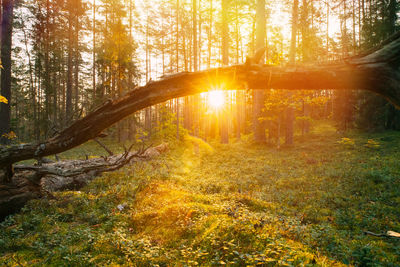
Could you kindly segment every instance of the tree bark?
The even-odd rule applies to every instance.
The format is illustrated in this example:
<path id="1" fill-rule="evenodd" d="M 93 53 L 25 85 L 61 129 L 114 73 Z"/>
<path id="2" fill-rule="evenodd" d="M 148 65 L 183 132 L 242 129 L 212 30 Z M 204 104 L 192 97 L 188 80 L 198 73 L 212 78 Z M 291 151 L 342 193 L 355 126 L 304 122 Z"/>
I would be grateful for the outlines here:
<path id="1" fill-rule="evenodd" d="M 265 92 L 261 90 L 254 90 L 253 105 L 253 116 L 254 138 L 256 142 L 261 143 L 266 143 L 265 128 L 264 123 L 260 122 L 259 118 L 262 117 L 265 99 Z M 265 4 L 265 0 L 257 0 L 256 19 L 256 50 L 262 49 L 265 45 L 266 33 L 266 19 Z M 264 58 L 262 62 L 265 62 Z"/>
<path id="2" fill-rule="evenodd" d="M 96 177 L 105 172 L 115 171 L 128 164 L 139 161 L 149 160 L 158 156 L 167 150 L 169 145 L 164 143 L 158 146 L 147 149 L 141 149 L 132 153 L 127 150 L 123 154 L 114 156 L 84 160 L 70 160 L 58 162 L 51 162 L 39 165 L 16 165 L 15 168 L 16 173 L 10 184 L 0 184 L 0 222 L 8 215 L 19 211 L 25 204 L 28 200 L 39 198 L 47 195 L 52 197 L 51 193 L 64 190 L 78 190 L 87 184 Z"/>
<path id="3" fill-rule="evenodd" d="M 92 61 L 93 66 L 92 67 L 92 85 L 93 91 L 92 95 L 93 99 L 93 102 L 96 103 L 96 56 L 96 0 L 93 0 L 93 23 L 92 27 L 93 41 Z M 130 9 L 130 34 L 131 32 L 131 7 Z M 131 76 L 129 72 L 129 81 L 131 81 Z M 130 36 L 131 38 L 131 33 Z"/>
<path id="4" fill-rule="evenodd" d="M 14 1 L 12 0 L 3 0 L 2 5 L 1 37 L 1 62 L 2 66 L 1 71 L 1 95 L 5 97 L 8 101 L 8 103 L 0 103 L 0 142 L 2 145 L 9 144 L 9 140 L 6 136 L 11 130 L 10 126 L 11 118 L 11 71 L 12 37 L 12 32 Z M 9 182 L 13 173 L 13 169 L 11 163 L 3 165 L 0 168 L 4 173 L 3 177 L 0 174 L 0 183 L 5 183 Z"/>
<path id="5" fill-rule="evenodd" d="M 12 32 L 14 1 L 12 0 L 3 0 L 2 6 L 3 14 L 2 12 L 1 31 L 1 62 L 2 66 L 1 71 L 1 95 L 5 97 L 8 101 L 8 104 L 4 103 L 0 103 L 0 140 L 1 144 L 8 144 L 9 140 L 5 137 L 3 137 L 4 134 L 8 134 L 10 132 L 10 128 L 11 112 L 10 108 L 12 99 L 11 98 L 11 74 Z"/>
<path id="6" fill-rule="evenodd" d="M 228 16 L 229 0 L 221 0 L 222 16 L 222 45 L 222 64 L 226 67 L 229 63 L 229 27 Z M 221 141 L 222 144 L 229 144 L 229 131 L 228 114 L 227 109 L 228 109 L 227 105 L 224 105 L 221 110 L 219 114 L 220 129 Z M 224 97 L 226 98 L 228 94 L 224 93 Z M 214 87 L 217 88 L 219 87 Z"/>
<path id="7" fill-rule="evenodd" d="M 104 130 L 131 114 L 144 108 L 176 98 L 206 92 L 223 84 L 225 90 L 231 90 L 251 88 L 262 89 L 280 89 L 297 90 L 301 89 L 316 90 L 334 89 L 339 90 L 359 89 L 371 91 L 381 95 L 400 109 L 400 73 L 398 69 L 400 65 L 400 33 L 397 33 L 377 48 L 368 54 L 346 59 L 345 61 L 325 65 L 286 67 L 249 64 L 259 60 L 251 58 L 246 64 L 194 72 L 185 72 L 164 77 L 157 81 L 152 81 L 129 92 L 124 96 L 114 100 L 109 100 L 97 109 L 75 122 L 70 126 L 55 136 L 39 143 L 32 143 L 8 146 L 0 148 L 0 168 L 19 161 L 56 154 L 68 150 L 96 137 Z"/>
<path id="8" fill-rule="evenodd" d="M 396 28 L 397 14 L 397 9 L 398 5 L 396 0 L 391 0 L 389 1 L 388 12 L 388 29 L 390 34 L 392 34 L 394 33 Z"/>
<path id="9" fill-rule="evenodd" d="M 74 107 L 73 109 L 75 114 L 79 114 L 79 97 L 80 99 L 79 92 L 79 76 L 80 68 L 79 70 L 80 64 L 80 52 L 79 41 L 80 25 L 79 18 L 80 20 L 80 15 L 81 1 L 79 0 L 77 2 L 76 0 L 75 18 L 74 47 L 74 94 L 73 92 L 74 98 Z"/>
<path id="10" fill-rule="evenodd" d="M 198 60 L 198 22 L 197 18 L 198 14 L 198 4 L 197 0 L 192 0 L 193 10 L 193 27 L 192 31 L 193 41 L 192 45 L 193 49 L 193 71 L 198 71 L 199 67 Z M 200 126 L 200 119 L 199 108 L 200 96 L 196 95 L 192 98 L 193 100 L 192 115 L 194 118 L 194 135 L 199 138 Z"/>
<path id="11" fill-rule="evenodd" d="M 73 60 L 72 62 L 73 54 L 73 27 L 72 29 L 73 19 L 72 10 L 69 10 L 68 20 L 69 24 L 68 29 L 68 36 L 67 69 L 67 75 L 66 94 L 65 115 L 65 121 L 64 123 L 66 126 L 70 124 L 73 118 L 72 114 L 73 112 L 73 102 L 72 104 L 73 96 L 72 88 L 73 84 Z"/>
<path id="12" fill-rule="evenodd" d="M 296 63 L 296 46 L 297 42 L 298 20 L 298 14 L 299 4 L 298 0 L 294 0 L 293 5 L 292 16 L 291 43 L 289 55 L 289 64 L 293 67 Z M 295 116 L 293 107 L 287 107 L 285 112 L 286 114 L 286 121 L 285 125 L 286 129 L 285 136 L 285 144 L 289 145 L 293 145 L 294 126 L 294 122 Z M 288 93 L 288 99 L 292 98 L 292 93 Z M 306 4 L 306 1 L 302 2 Z M 302 8 L 307 8 L 306 6 Z"/>

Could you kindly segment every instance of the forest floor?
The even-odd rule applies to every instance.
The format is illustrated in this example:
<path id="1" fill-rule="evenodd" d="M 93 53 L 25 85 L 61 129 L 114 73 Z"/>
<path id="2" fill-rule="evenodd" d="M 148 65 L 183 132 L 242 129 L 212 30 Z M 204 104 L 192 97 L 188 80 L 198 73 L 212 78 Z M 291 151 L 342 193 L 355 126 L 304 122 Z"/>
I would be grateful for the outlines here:
<path id="1" fill-rule="evenodd" d="M 306 137 L 297 137 L 295 146 L 279 149 L 269 146 L 256 145 L 243 141 L 228 145 L 208 144 L 195 138 L 187 138 L 184 145 L 174 146 L 167 154 L 148 162 L 142 162 L 102 176 L 80 191 L 55 193 L 56 199 L 43 199 L 32 201 L 20 213 L 10 217 L 0 225 L 0 266 L 105 266 L 197 266 L 340 266 L 349 264 L 359 266 L 400 266 L 400 240 L 366 235 L 364 231 L 383 233 L 389 230 L 400 232 L 400 133 L 388 132 L 379 134 L 339 133 L 329 124 L 320 124 Z M 90 143 L 69 152 L 64 157 L 84 157 L 85 151 L 93 151 L 94 145 Z"/>

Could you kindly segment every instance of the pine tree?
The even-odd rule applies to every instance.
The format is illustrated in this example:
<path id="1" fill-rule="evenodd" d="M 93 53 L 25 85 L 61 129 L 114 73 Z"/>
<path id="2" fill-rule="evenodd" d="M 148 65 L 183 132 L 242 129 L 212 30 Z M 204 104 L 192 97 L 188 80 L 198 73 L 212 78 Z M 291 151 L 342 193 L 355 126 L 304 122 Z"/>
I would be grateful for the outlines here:
<path id="1" fill-rule="evenodd" d="M 3 135 L 10 133 L 11 129 L 10 125 L 11 119 L 11 110 L 10 105 L 12 104 L 11 89 L 11 70 L 12 64 L 11 60 L 12 46 L 13 24 L 14 4 L 14 0 L 2 0 L 2 9 L 1 34 L 1 62 L 2 66 L 1 71 L 1 95 L 7 99 L 9 103 L 0 102 L 0 144 L 9 144 L 9 139 Z"/>
<path id="2" fill-rule="evenodd" d="M 223 65 L 228 65 L 229 63 L 229 33 L 228 16 L 229 0 L 221 0 L 222 20 L 222 34 L 221 32 L 222 38 L 222 61 Z M 224 107 L 222 111 L 220 112 L 222 113 L 219 119 L 220 123 L 221 123 L 220 127 L 221 143 L 224 144 L 228 144 L 229 142 L 228 124 L 228 120 L 226 112 L 227 107 Z M 226 93 L 225 96 L 226 98 Z"/>
<path id="3" fill-rule="evenodd" d="M 253 90 L 253 98 L 254 118 L 253 118 L 254 136 L 255 142 L 262 143 L 266 142 L 264 123 L 259 120 L 262 115 L 262 110 L 264 105 L 265 99 L 264 90 Z M 266 19 L 265 4 L 265 0 L 257 0 L 256 15 L 256 51 L 265 48 L 266 30 Z M 265 63 L 265 58 L 261 59 L 261 63 Z"/>

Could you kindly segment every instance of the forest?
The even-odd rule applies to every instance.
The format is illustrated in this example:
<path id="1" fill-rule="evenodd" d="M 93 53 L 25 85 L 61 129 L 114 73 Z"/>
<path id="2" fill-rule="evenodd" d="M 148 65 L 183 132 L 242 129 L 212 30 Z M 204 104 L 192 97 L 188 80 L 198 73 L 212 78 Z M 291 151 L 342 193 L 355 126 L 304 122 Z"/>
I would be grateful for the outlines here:
<path id="1" fill-rule="evenodd" d="M 400 22 L 400 2 L 395 0 L 31 0 L 0 0 L 0 266 L 400 266 Z"/>

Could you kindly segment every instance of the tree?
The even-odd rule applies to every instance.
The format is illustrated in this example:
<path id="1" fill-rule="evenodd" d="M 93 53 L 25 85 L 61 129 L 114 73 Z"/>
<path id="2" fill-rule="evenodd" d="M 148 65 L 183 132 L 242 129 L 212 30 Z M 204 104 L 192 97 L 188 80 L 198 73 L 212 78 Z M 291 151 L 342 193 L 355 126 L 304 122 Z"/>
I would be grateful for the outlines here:
<path id="1" fill-rule="evenodd" d="M 11 60 L 12 46 L 13 20 L 14 0 L 3 0 L 2 5 L 1 37 L 1 61 L 2 65 L 1 72 L 1 95 L 6 98 L 8 103 L 4 103 L 5 101 L 0 102 L 0 144 L 8 144 L 10 139 L 6 137 L 11 131 L 10 127 L 11 113 L 10 105 L 12 100 L 11 95 Z M 0 183 L 9 182 L 13 172 L 11 164 L 7 164 L 0 168 L 4 171 L 4 175 L 0 179 Z"/>
<path id="2" fill-rule="evenodd" d="M 13 24 L 14 4 L 14 0 L 2 0 L 2 7 L 1 36 L 1 62 L 2 66 L 1 71 L 1 95 L 7 99 L 9 103 L 0 103 L 0 144 L 9 144 L 9 139 L 5 136 L 12 130 L 10 129 L 11 111 L 10 106 L 12 102 L 11 91 L 11 63 L 12 44 Z"/>
<path id="3" fill-rule="evenodd" d="M 193 71 L 198 71 L 198 5 L 197 0 L 192 0 L 192 27 L 193 25 L 192 33 L 193 39 L 192 44 L 193 50 Z M 195 136 L 199 137 L 200 125 L 200 118 L 199 105 L 200 99 L 199 95 L 195 95 L 193 98 L 193 109 L 195 125 L 194 124 L 195 129 L 194 130 Z"/>
<path id="4" fill-rule="evenodd" d="M 292 17 L 291 42 L 290 40 L 289 64 L 293 66 L 295 65 L 296 59 L 296 45 L 297 41 L 298 21 L 298 7 L 299 3 L 298 0 L 294 0 L 293 4 Z M 294 109 L 290 106 L 288 106 L 286 110 L 286 127 L 285 144 L 290 145 L 294 144 L 293 143 L 294 121 Z M 293 94 L 289 93 L 287 98 L 291 98 L 292 95 Z"/>
<path id="5" fill-rule="evenodd" d="M 74 8 L 76 5 L 76 0 L 74 0 L 68 7 L 68 31 L 67 66 L 67 78 L 66 93 L 65 120 L 65 125 L 71 124 L 73 117 L 73 55 L 74 57 L 73 48 L 74 41 L 73 30 L 73 25 L 75 24 L 74 15 Z"/>
<path id="6" fill-rule="evenodd" d="M 92 27 L 93 41 L 93 48 L 92 55 L 93 59 L 92 64 L 93 64 L 92 69 L 92 85 L 93 89 L 92 97 L 93 95 L 93 100 L 96 101 L 96 77 L 96 0 L 93 0 L 93 23 Z"/>
<path id="7" fill-rule="evenodd" d="M 229 0 L 221 0 L 222 20 L 222 62 L 225 67 L 229 64 L 229 33 L 228 16 Z M 221 143 L 224 144 L 228 144 L 229 142 L 228 124 L 228 120 L 226 112 L 227 107 L 225 106 L 221 112 L 219 120 L 221 125 L 220 126 Z"/>
<path id="8" fill-rule="evenodd" d="M 176 72 L 179 72 L 179 36 L 180 18 L 179 14 L 180 10 L 180 4 L 179 0 L 176 0 L 176 44 L 175 42 L 176 48 Z M 176 99 L 176 123 L 177 139 L 180 139 L 180 120 L 179 99 Z"/>
<path id="9" fill-rule="evenodd" d="M 264 105 L 265 99 L 264 91 L 260 90 L 254 90 L 253 95 L 253 109 L 254 109 L 253 113 L 254 119 L 253 117 L 254 137 L 255 141 L 259 143 L 265 143 L 266 141 L 264 123 L 260 121 L 262 114 L 262 110 Z M 266 19 L 265 4 L 265 0 L 257 0 L 256 17 L 256 50 L 263 49 L 265 47 L 266 31 Z M 265 58 L 260 61 L 265 62 Z"/>
<path id="10" fill-rule="evenodd" d="M 96 48 L 96 55 L 98 68 L 97 72 L 101 79 L 97 83 L 97 87 L 102 89 L 97 99 L 104 101 L 108 98 L 113 98 L 122 96 L 126 90 L 132 87 L 139 77 L 139 73 L 136 65 L 134 61 L 135 57 L 136 44 L 132 38 L 130 33 L 129 24 L 124 23 L 128 15 L 127 10 L 121 0 L 103 0 L 103 6 L 101 12 L 106 21 L 101 24 L 101 28 L 97 30 L 97 39 L 100 39 Z M 131 125 L 124 121 L 117 125 L 115 133 L 115 137 L 121 140 L 123 136 L 128 136 L 131 129 L 125 127 Z M 150 108 L 146 111 L 147 117 L 145 121 L 147 129 L 146 130 L 150 131 L 151 123 L 151 111 Z M 146 78 L 150 80 L 150 63 L 146 59 L 147 64 L 146 73 Z M 150 26 L 146 25 L 144 29 L 146 36 L 150 34 L 149 31 Z M 146 54 L 151 53 L 149 44 L 146 49 Z M 150 24 L 150 15 L 147 21 Z M 132 9 L 134 7 L 128 6 Z"/>

